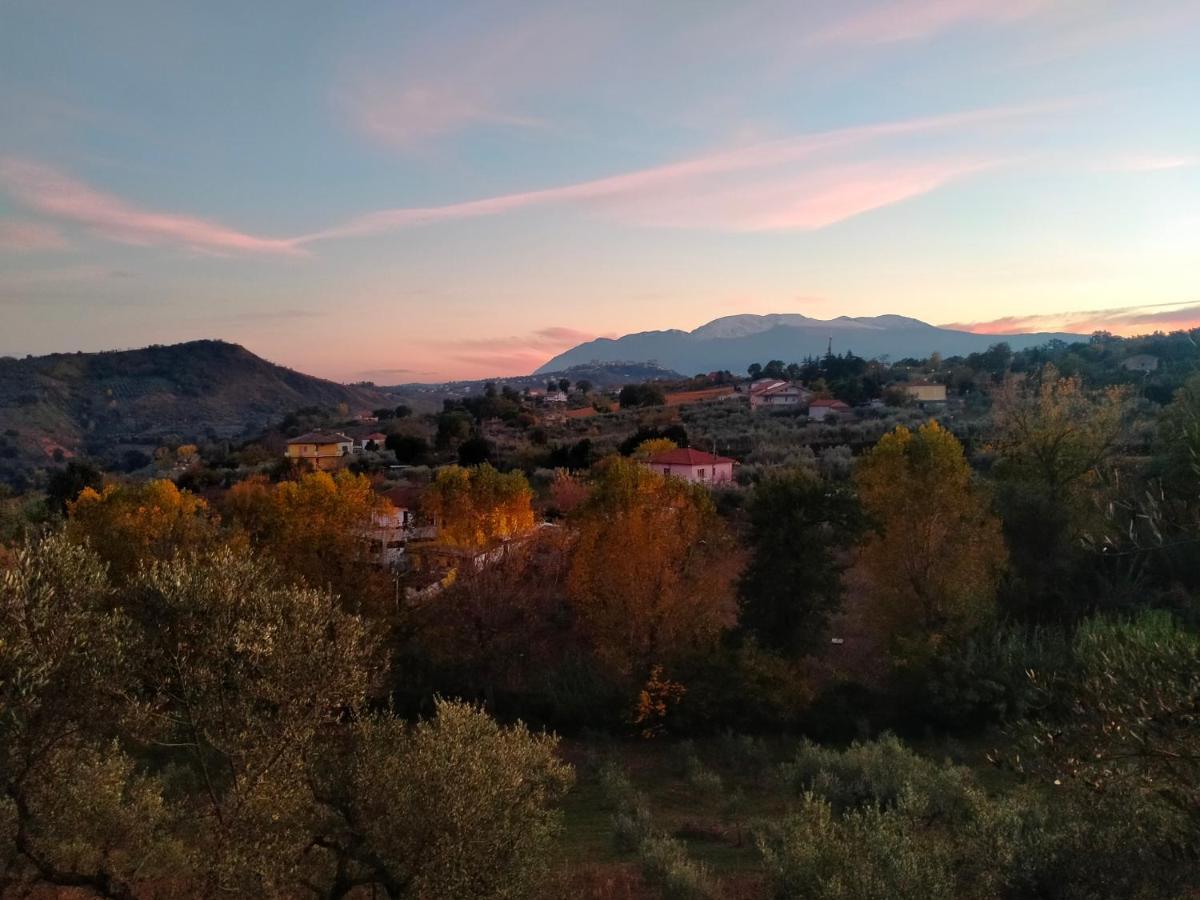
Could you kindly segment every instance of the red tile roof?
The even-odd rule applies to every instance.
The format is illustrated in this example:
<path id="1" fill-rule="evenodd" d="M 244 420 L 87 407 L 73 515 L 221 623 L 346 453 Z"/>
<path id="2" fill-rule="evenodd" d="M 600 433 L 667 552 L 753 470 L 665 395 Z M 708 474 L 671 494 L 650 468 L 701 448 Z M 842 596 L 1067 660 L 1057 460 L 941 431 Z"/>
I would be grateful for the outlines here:
<path id="1" fill-rule="evenodd" d="M 733 459 L 714 455 L 690 448 L 680 448 L 658 454 L 648 459 L 648 463 L 654 465 L 673 466 L 691 466 L 730 463 L 736 462 Z"/>
<path id="2" fill-rule="evenodd" d="M 842 401 L 838 400 L 820 399 L 822 400 L 815 400 L 810 403 L 810 409 L 815 408 L 823 408 L 841 411 L 849 411 L 850 407 Z"/>

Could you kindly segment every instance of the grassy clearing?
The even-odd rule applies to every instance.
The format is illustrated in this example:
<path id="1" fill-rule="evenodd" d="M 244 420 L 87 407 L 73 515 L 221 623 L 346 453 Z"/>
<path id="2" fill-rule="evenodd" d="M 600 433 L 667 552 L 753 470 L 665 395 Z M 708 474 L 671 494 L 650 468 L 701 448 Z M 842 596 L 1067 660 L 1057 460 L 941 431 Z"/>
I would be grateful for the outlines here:
<path id="1" fill-rule="evenodd" d="M 793 738 L 720 738 L 691 741 L 566 741 L 562 750 L 577 771 L 577 783 L 564 803 L 564 833 L 560 842 L 559 875 L 569 895 L 586 900 L 640 899 L 660 896 L 642 881 L 636 852 L 618 850 L 613 839 L 612 809 L 597 778 L 603 761 L 614 760 L 625 770 L 634 788 L 646 797 L 655 828 L 684 842 L 690 857 L 706 865 L 719 880 L 724 898 L 762 897 L 761 860 L 753 837 L 756 824 L 780 820 L 798 801 L 778 779 L 779 764 L 793 757 L 798 741 Z M 940 740 L 917 742 L 920 752 L 934 760 L 947 759 L 972 767 L 990 789 L 999 789 L 1006 778 L 988 765 L 984 756 L 993 742 L 982 739 L 968 743 Z"/>

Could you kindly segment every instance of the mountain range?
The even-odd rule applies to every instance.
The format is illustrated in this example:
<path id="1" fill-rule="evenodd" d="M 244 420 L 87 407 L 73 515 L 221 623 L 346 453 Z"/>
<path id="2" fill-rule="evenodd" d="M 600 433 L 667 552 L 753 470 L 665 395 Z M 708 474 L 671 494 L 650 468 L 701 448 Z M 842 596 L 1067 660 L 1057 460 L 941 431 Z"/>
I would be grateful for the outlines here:
<path id="1" fill-rule="evenodd" d="M 825 321 L 798 314 L 742 315 L 719 318 L 688 332 L 676 329 L 635 333 L 618 338 L 599 338 L 579 344 L 549 360 L 533 374 L 555 372 L 592 362 L 649 361 L 680 372 L 695 373 L 726 369 L 743 373 L 750 364 L 775 359 L 790 362 L 824 354 L 831 346 L 834 353 L 852 352 L 865 358 L 924 358 L 937 351 L 944 356 L 965 355 L 1004 341 L 1016 351 L 1057 339 L 1069 342 L 1087 339 L 1083 334 L 1053 333 L 983 334 L 939 327 L 905 316 L 839 317 Z"/>

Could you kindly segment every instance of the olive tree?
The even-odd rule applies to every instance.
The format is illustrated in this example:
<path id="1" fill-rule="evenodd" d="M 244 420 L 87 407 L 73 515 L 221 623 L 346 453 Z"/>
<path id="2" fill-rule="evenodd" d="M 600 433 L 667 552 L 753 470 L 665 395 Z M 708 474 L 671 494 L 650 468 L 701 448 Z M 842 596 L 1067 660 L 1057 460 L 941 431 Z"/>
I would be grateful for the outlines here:
<path id="1" fill-rule="evenodd" d="M 61 537 L 52 537 L 17 553 L 0 586 L 0 880 L 0 889 L 44 885 L 84 889 L 97 896 L 133 900 L 153 889 L 158 896 L 341 897 L 360 884 L 378 885 L 388 897 L 517 897 L 553 828 L 553 803 L 567 783 L 570 770 L 554 758 L 554 740 L 502 728 L 476 709 L 443 704 L 436 719 L 414 726 L 365 712 L 373 684 L 382 675 L 376 641 L 364 619 L 346 612 L 335 594 L 299 587 L 245 552 L 226 549 L 144 565 L 116 590 L 94 553 Z"/>

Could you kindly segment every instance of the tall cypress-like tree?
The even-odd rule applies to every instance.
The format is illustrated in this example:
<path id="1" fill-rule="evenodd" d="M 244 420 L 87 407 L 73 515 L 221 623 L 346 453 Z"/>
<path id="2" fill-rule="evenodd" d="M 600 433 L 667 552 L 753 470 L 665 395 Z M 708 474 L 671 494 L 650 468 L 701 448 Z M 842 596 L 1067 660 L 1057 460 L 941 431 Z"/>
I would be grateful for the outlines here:
<path id="1" fill-rule="evenodd" d="M 742 626 L 764 646 L 795 656 L 813 649 L 825 631 L 830 617 L 842 602 L 842 551 L 854 543 L 862 529 L 862 517 L 854 494 L 801 469 L 771 475 L 756 485 L 748 505 L 751 557 L 739 583 Z"/>

